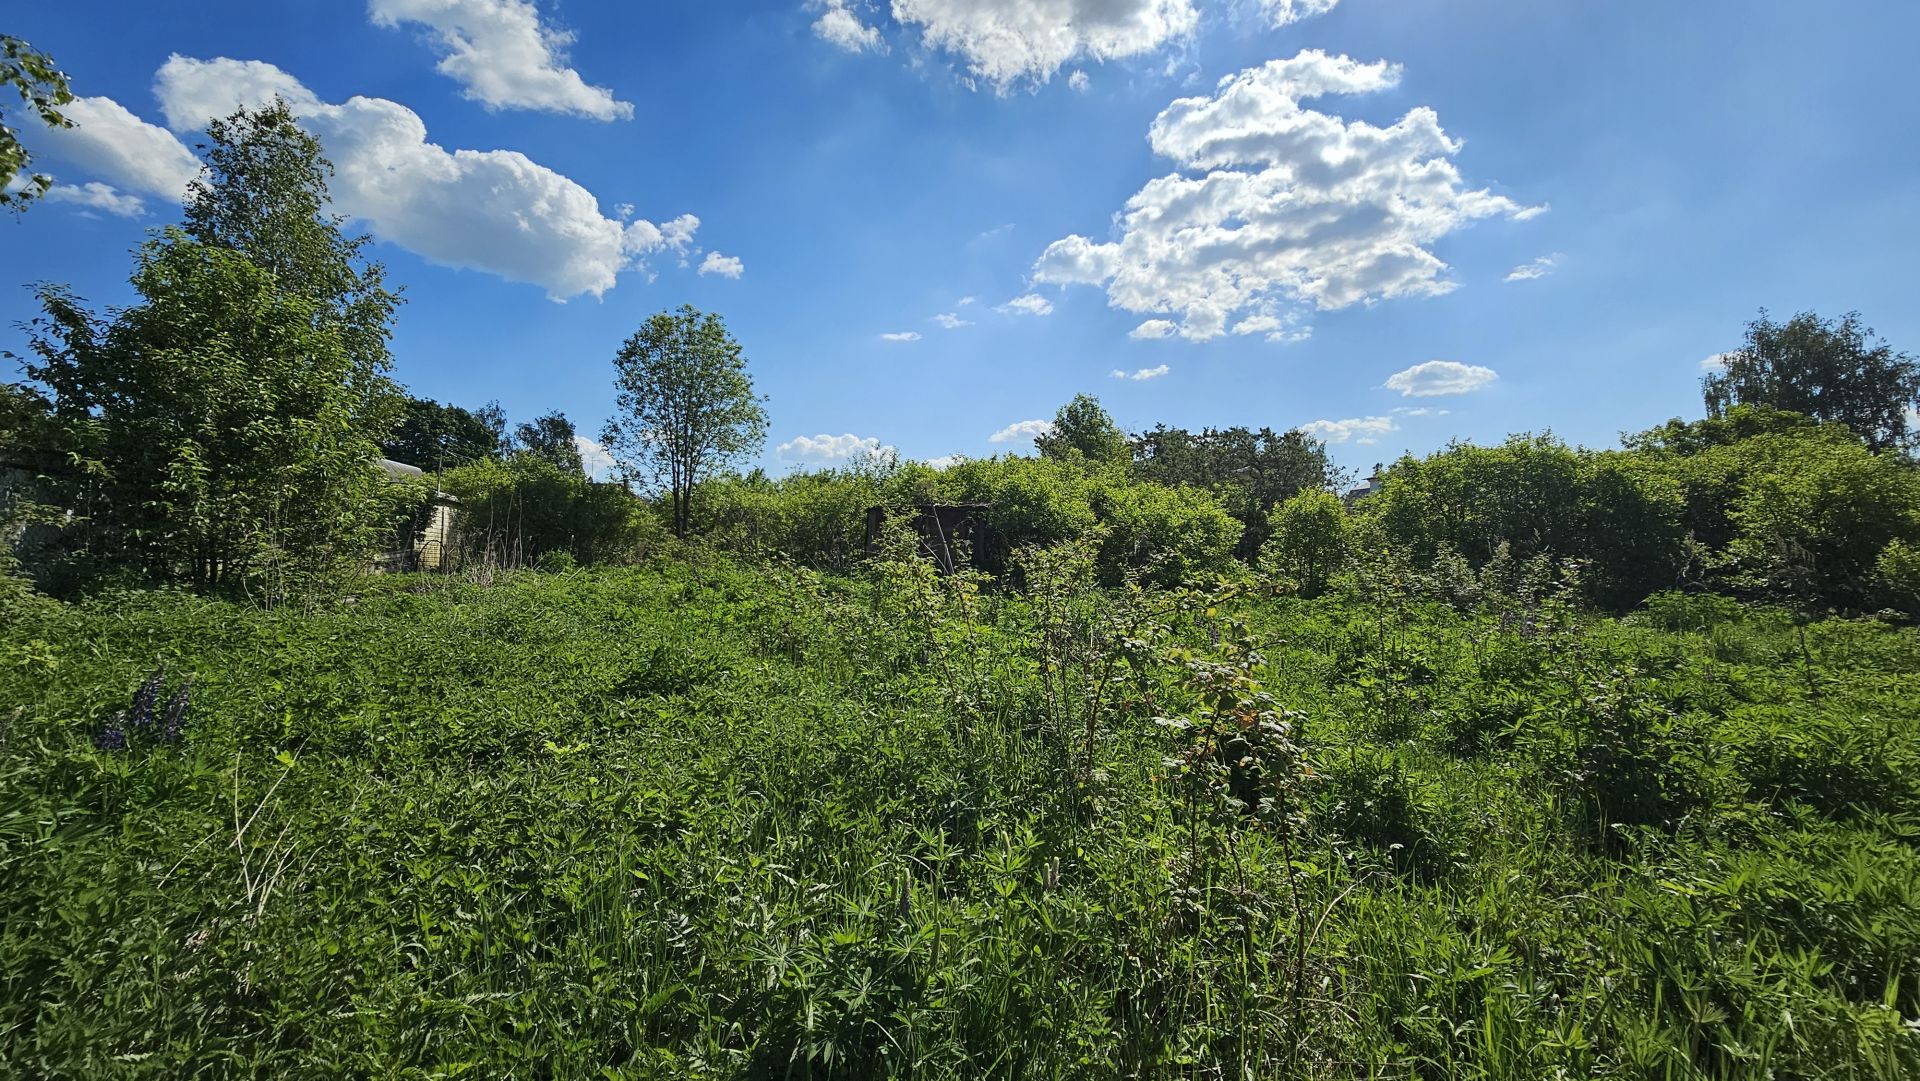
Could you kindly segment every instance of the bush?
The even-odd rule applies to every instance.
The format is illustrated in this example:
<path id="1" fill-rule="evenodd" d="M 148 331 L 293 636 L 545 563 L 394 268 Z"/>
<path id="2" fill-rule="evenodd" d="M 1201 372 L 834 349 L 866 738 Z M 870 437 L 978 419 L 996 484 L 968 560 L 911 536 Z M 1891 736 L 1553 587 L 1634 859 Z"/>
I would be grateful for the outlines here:
<path id="1" fill-rule="evenodd" d="M 505 461 L 485 460 L 447 472 L 440 480 L 444 488 L 460 500 L 458 535 L 462 558 L 516 566 L 535 566 L 552 553 L 564 553 L 581 565 L 633 563 L 666 544 L 668 532 L 648 505 L 617 484 L 595 482 L 539 456 L 522 454 Z"/>
<path id="2" fill-rule="evenodd" d="M 1311 489 L 1300 493 L 1274 508 L 1268 518 L 1271 536 L 1264 551 L 1277 570 L 1298 582 L 1303 596 L 1314 597 L 1325 591 L 1329 579 L 1347 561 L 1352 549 L 1350 524 L 1345 507 L 1337 497 L 1323 490 Z"/>
<path id="3" fill-rule="evenodd" d="M 1103 489 L 1093 501 L 1093 510 L 1109 529 L 1100 547 L 1099 570 L 1101 580 L 1109 585 L 1123 581 L 1128 571 L 1140 571 L 1144 580 L 1168 587 L 1228 569 L 1242 528 L 1206 491 L 1188 487 L 1170 487 L 1149 483 L 1137 483 Z"/>

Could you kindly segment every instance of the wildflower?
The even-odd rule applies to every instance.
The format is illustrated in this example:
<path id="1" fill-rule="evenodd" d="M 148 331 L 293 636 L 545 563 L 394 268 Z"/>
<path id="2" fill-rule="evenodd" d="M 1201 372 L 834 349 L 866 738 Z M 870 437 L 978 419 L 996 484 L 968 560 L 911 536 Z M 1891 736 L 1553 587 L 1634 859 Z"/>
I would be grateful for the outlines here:
<path id="1" fill-rule="evenodd" d="M 127 745 L 127 736 L 120 716 L 116 716 L 94 736 L 94 744 L 96 749 L 104 751 L 123 751 Z"/>
<path id="2" fill-rule="evenodd" d="M 191 680 L 187 680 L 168 701 L 160 738 L 163 743 L 176 742 L 182 737 L 188 709 L 191 685 Z"/>
<path id="3" fill-rule="evenodd" d="M 154 671 L 136 692 L 128 715 L 130 727 L 136 730 L 143 730 L 153 725 L 155 707 L 163 684 L 165 669 L 164 665 Z"/>

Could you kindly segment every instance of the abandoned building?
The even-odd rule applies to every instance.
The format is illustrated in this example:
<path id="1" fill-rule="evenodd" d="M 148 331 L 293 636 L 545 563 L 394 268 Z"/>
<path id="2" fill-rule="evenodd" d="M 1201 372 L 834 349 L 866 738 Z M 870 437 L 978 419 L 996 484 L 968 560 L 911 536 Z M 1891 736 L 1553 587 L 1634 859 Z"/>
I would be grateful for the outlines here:
<path id="1" fill-rule="evenodd" d="M 984 536 L 983 514 L 992 505 L 983 503 L 959 504 L 928 504 L 914 506 L 909 526 L 918 537 L 920 554 L 934 561 L 944 573 L 951 573 L 961 564 L 967 562 L 973 546 Z M 865 551 L 869 558 L 878 554 L 889 513 L 885 506 L 871 506 L 866 513 Z"/>
<path id="2" fill-rule="evenodd" d="M 436 571 L 452 569 L 456 554 L 459 500 L 436 486 L 432 495 L 411 521 L 402 525 L 375 561 L 376 569 L 389 572 L 412 571 Z M 382 457 L 377 464 L 393 482 L 400 483 L 425 479 L 427 475 L 421 468 Z"/>

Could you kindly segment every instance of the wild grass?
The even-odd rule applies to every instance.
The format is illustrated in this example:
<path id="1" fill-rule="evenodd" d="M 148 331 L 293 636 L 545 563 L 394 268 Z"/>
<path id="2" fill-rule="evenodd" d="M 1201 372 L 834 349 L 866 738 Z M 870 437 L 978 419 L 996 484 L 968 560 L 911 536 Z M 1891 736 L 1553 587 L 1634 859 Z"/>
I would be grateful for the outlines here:
<path id="1" fill-rule="evenodd" d="M 1895 1078 L 1920 1070 L 1920 632 L 1666 598 L 1624 621 L 1589 618 L 1546 595 L 1449 605 L 1383 580 L 1308 601 L 1242 589 L 1095 589 L 1090 551 L 1066 549 L 1026 560 L 1019 594 L 897 560 L 858 580 L 701 557 L 624 570 L 502 574 L 487 586 L 405 577 L 373 581 L 350 603 L 266 612 L 174 593 L 122 593 L 68 606 L 8 592 L 0 602 L 0 1072 L 19 1077 Z M 180 739 L 95 745 L 158 666 L 193 685 Z"/>

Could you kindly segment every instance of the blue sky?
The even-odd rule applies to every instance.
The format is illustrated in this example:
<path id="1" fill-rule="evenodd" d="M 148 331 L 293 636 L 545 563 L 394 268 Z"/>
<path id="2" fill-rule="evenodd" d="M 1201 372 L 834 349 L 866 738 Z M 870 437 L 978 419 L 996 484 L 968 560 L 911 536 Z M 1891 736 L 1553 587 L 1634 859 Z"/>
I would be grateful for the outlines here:
<path id="1" fill-rule="evenodd" d="M 84 2 L 15 10 L 4 29 L 54 54 L 83 99 L 76 132 L 24 134 L 61 195 L 0 226 L 0 347 L 21 350 L 34 281 L 66 282 L 97 305 L 128 303 L 129 249 L 178 215 L 178 194 L 204 117 L 277 91 L 290 99 L 341 167 L 335 195 L 407 292 L 395 331 L 396 376 L 416 393 L 472 407 L 497 398 L 515 420 L 560 408 L 593 435 L 613 405 L 611 356 L 646 315 L 687 302 L 726 317 L 770 406 L 769 469 L 825 464 L 862 439 L 920 458 L 1024 450 L 1032 427 L 1078 391 L 1095 392 L 1123 426 L 1313 426 L 1348 466 L 1541 428 L 1596 447 L 1673 415 L 1698 415 L 1701 360 L 1733 346 L 1756 309 L 1858 311 L 1898 348 L 1920 352 L 1911 255 L 1920 236 L 1920 109 L 1905 72 L 1920 6 L 1894 2 L 1421 0 L 781 0 L 754 3 L 477 0 L 144 4 Z"/>

